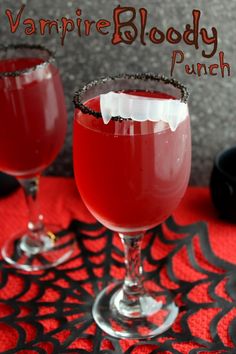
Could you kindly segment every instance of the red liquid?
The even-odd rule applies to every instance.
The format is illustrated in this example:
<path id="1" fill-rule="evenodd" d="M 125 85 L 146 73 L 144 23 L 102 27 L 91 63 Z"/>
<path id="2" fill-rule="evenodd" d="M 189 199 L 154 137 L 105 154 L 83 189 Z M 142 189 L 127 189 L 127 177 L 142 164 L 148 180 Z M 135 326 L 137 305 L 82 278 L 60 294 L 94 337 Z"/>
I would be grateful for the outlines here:
<path id="1" fill-rule="evenodd" d="M 0 77 L 0 105 L 1 109 L 0 116 L 0 170 L 19 177 L 28 177 L 39 173 L 53 161 L 58 153 L 63 143 L 65 137 L 67 116 L 65 107 L 63 90 L 57 68 L 50 64 L 45 64 L 41 67 L 16 77 Z M 11 72 L 31 68 L 43 62 L 43 60 L 38 58 L 18 58 L 14 59 L 0 60 L 0 72 Z"/>
<path id="2" fill-rule="evenodd" d="M 129 233 L 146 230 L 164 221 L 178 205 L 185 191 L 189 179 L 191 155 L 190 121 L 188 116 L 179 126 L 173 133 L 167 124 L 163 128 L 163 123 L 143 122 L 125 121 L 119 122 L 111 121 L 105 126 L 102 120 L 76 110 L 74 122 L 74 169 L 77 185 L 82 198 L 90 211 L 99 221 L 112 230 Z M 99 97 L 87 101 L 86 105 L 95 110 L 100 111 Z M 170 98 L 165 94 L 155 93 L 155 97 Z M 142 94 L 148 96 L 147 92 Z"/>

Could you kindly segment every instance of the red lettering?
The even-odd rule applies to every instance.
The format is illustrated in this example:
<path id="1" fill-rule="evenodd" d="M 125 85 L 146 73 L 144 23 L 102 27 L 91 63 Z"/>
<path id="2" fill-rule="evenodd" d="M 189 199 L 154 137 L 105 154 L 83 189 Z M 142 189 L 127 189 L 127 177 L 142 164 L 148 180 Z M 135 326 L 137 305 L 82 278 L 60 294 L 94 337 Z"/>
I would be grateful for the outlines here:
<path id="1" fill-rule="evenodd" d="M 85 20 L 84 22 L 85 26 L 85 35 L 88 36 L 90 35 L 90 32 L 92 24 L 93 24 L 96 22 L 94 21 Z"/>
<path id="2" fill-rule="evenodd" d="M 158 44 L 162 43 L 165 39 L 165 36 L 163 32 L 154 27 L 154 28 L 151 29 L 149 34 L 149 38 L 153 43 Z M 156 35 L 158 32 L 159 38 L 156 37 Z"/>
<path id="3" fill-rule="evenodd" d="M 49 20 L 41 19 L 39 20 L 40 26 L 40 31 L 41 35 L 44 35 L 45 33 L 45 28 L 48 27 L 49 34 L 51 34 L 52 28 L 53 27 L 55 27 L 57 33 L 59 33 L 58 22 L 54 20 Z"/>
<path id="4" fill-rule="evenodd" d="M 181 33 L 176 30 L 172 27 L 170 27 L 167 32 L 166 37 L 167 41 L 171 43 L 172 44 L 176 44 L 180 42 L 182 38 L 182 37 Z M 173 39 L 173 34 L 176 37 L 174 38 Z"/>
<path id="5" fill-rule="evenodd" d="M 197 70 L 198 76 L 201 76 L 202 69 L 204 69 L 204 75 L 207 75 L 207 71 L 206 64 L 197 63 Z"/>
<path id="6" fill-rule="evenodd" d="M 171 72 L 171 76 L 173 76 L 174 68 L 175 68 L 175 64 L 179 64 L 183 63 L 184 59 L 184 53 L 182 51 L 178 50 L 174 51 L 173 50 L 172 59 Z M 176 57 L 179 56 L 179 58 Z"/>
<path id="7" fill-rule="evenodd" d="M 192 74 L 196 75 L 195 69 L 193 63 L 192 66 L 192 70 L 189 65 L 185 65 L 185 70 L 188 75 L 192 75 Z"/>
<path id="8" fill-rule="evenodd" d="M 15 22 L 13 19 L 12 11 L 8 9 L 5 11 L 7 12 L 5 12 L 8 18 L 10 25 L 11 32 L 14 33 L 17 31 L 21 18 L 23 12 L 25 7 L 25 5 L 22 5 L 16 17 Z"/>
<path id="9" fill-rule="evenodd" d="M 124 7 L 118 6 L 118 7 L 114 9 L 113 15 L 114 23 L 114 32 L 112 40 L 112 44 L 116 45 L 122 42 L 129 44 L 129 45 L 133 43 L 136 38 L 138 34 L 138 32 L 137 28 L 133 22 L 136 17 L 136 12 L 135 8 L 131 7 Z M 125 13 L 129 13 L 130 11 L 132 14 L 131 18 L 127 21 L 121 22 L 120 17 L 121 14 Z M 125 38 L 122 37 L 122 34 L 121 29 L 124 27 L 130 27 L 134 31 L 132 32 L 127 30 L 124 32 Z"/>
<path id="10" fill-rule="evenodd" d="M 27 35 L 31 35 L 36 33 L 37 32 L 34 20 L 30 18 L 26 19 L 23 22 L 23 24 L 27 26 L 25 29 L 25 34 Z"/>
<path id="11" fill-rule="evenodd" d="M 71 19 L 65 18 L 67 17 L 62 17 L 61 22 L 62 20 L 62 26 L 61 43 L 62 47 L 64 44 L 65 37 L 67 32 L 72 32 L 74 30 L 75 26 L 74 21 Z M 70 26 L 70 28 L 67 27 Z"/>
<path id="12" fill-rule="evenodd" d="M 224 69 L 227 68 L 228 72 L 228 76 L 232 75 L 231 74 L 231 69 L 229 64 L 224 62 L 224 52 L 221 51 L 219 54 L 220 62 L 220 66 L 223 79 L 224 77 Z"/>
<path id="13" fill-rule="evenodd" d="M 81 20 L 79 17 L 77 20 L 77 24 L 78 36 L 81 37 L 81 29 L 80 28 L 81 24 Z M 79 16 L 81 15 L 81 10 L 79 9 L 76 10 L 76 15 Z"/>
<path id="14" fill-rule="evenodd" d="M 145 32 L 147 20 L 147 10 L 144 8 L 143 8 L 139 9 L 139 10 L 141 22 L 141 27 L 140 40 L 142 45 L 146 45 L 145 39 L 144 38 L 145 36 Z"/>
<path id="15" fill-rule="evenodd" d="M 211 76 L 215 76 L 218 74 L 213 72 L 213 70 L 216 69 L 220 68 L 219 67 L 219 65 L 217 64 L 213 64 L 209 66 L 209 73 Z"/>
<path id="16" fill-rule="evenodd" d="M 199 10 L 193 10 L 192 14 L 193 16 L 193 28 L 191 28 L 190 24 L 187 24 L 186 26 L 186 30 L 184 31 L 183 38 L 186 44 L 191 45 L 195 45 L 195 48 L 198 49 L 199 47 L 198 43 L 199 29 L 199 24 L 201 13 Z M 189 35 L 192 35 L 192 39 L 188 38 L 191 36 Z"/>
<path id="17" fill-rule="evenodd" d="M 212 51 L 210 54 L 206 54 L 206 51 L 204 50 L 202 51 L 202 55 L 207 58 L 210 58 L 214 56 L 217 50 L 218 42 L 218 38 L 217 29 L 214 27 L 212 27 L 212 31 L 213 35 L 211 38 L 209 37 L 206 29 L 205 28 L 201 29 L 200 33 L 202 37 L 203 42 L 208 45 L 209 45 L 213 44 L 214 46 Z"/>
<path id="18" fill-rule="evenodd" d="M 103 19 L 100 19 L 96 24 L 96 28 L 99 33 L 103 35 L 105 35 L 109 34 L 109 31 L 102 31 L 103 28 L 106 28 L 111 26 L 111 22 L 107 20 Z"/>

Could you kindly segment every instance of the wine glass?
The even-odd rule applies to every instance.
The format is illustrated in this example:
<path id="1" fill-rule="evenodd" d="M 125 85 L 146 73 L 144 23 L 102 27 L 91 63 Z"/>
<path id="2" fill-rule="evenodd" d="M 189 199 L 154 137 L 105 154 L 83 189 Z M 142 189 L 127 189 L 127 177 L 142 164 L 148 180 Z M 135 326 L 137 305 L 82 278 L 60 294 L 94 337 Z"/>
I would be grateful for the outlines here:
<path id="1" fill-rule="evenodd" d="M 48 226 L 44 224 L 43 217 L 39 212 L 38 200 L 37 196 L 40 174 L 56 157 L 63 144 L 66 132 L 67 118 L 63 90 L 58 70 L 52 53 L 44 47 L 35 45 L 12 45 L 0 48 L 0 104 L 1 108 L 0 119 L 1 123 L 0 136 L 0 170 L 16 177 L 23 188 L 29 210 L 29 220 L 27 230 L 7 240 L 2 249 L 3 258 L 15 267 L 29 271 L 48 268 L 59 264 L 68 258 L 73 250 L 73 235 L 69 234 L 63 237 L 58 233 L 59 227 L 52 225 Z"/>
<path id="2" fill-rule="evenodd" d="M 106 287 L 97 297 L 92 310 L 95 321 L 107 334 L 120 338 L 147 338 L 155 336 L 167 330 L 173 323 L 178 313 L 178 309 L 166 288 L 155 291 L 149 288 L 142 275 L 141 244 L 145 231 L 163 222 L 179 204 L 185 192 L 189 179 L 191 160 L 191 144 L 190 121 L 187 102 L 188 96 L 187 89 L 177 81 L 152 74 L 141 74 L 129 75 L 125 74 L 91 82 L 76 93 L 74 99 L 75 106 L 73 148 L 74 171 L 77 186 L 84 203 L 90 211 L 103 225 L 119 234 L 124 246 L 126 275 L 123 283 L 115 282 Z"/>

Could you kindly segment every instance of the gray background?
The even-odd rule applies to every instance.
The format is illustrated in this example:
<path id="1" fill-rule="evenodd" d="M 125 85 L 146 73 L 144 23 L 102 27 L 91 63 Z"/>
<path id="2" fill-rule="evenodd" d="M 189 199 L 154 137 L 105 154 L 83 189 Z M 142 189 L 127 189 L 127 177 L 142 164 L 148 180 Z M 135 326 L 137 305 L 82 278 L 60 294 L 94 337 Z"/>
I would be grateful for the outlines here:
<path id="1" fill-rule="evenodd" d="M 198 51 L 182 43 L 176 46 L 165 42 L 161 45 L 156 45 L 147 40 L 147 46 L 142 46 L 138 40 L 131 45 L 119 45 L 115 46 L 111 44 L 112 30 L 110 35 L 106 36 L 99 35 L 93 27 L 90 37 L 78 37 L 77 32 L 69 33 L 65 39 L 65 45 L 61 47 L 59 34 L 55 33 L 42 36 L 38 33 L 30 36 L 25 36 L 23 20 L 29 16 L 37 22 L 41 18 L 53 19 L 65 16 L 76 19 L 75 11 L 79 7 L 82 11 L 81 19 L 97 20 L 104 17 L 112 22 L 113 9 L 118 5 L 125 6 L 134 6 L 137 10 L 142 7 L 146 8 L 149 15 L 147 29 L 156 26 L 163 31 L 172 26 L 181 32 L 185 29 L 185 25 L 192 22 L 192 9 L 198 9 L 202 12 L 200 26 L 208 27 L 210 35 L 212 25 L 217 28 L 219 37 L 217 54 L 206 62 L 210 64 L 218 62 L 218 53 L 221 49 L 225 54 L 225 60 L 231 64 L 231 77 L 222 79 L 221 75 L 200 77 L 189 76 L 185 73 L 183 65 L 176 67 L 174 76 L 185 83 L 191 91 L 190 107 L 192 124 L 193 153 L 191 183 L 201 185 L 208 184 L 213 159 L 216 153 L 229 146 L 236 144 L 236 80 L 234 75 L 236 62 L 235 58 L 236 38 L 236 0 L 197 0 L 193 1 L 181 0 L 114 1 L 110 0 L 91 1 L 91 0 L 70 1 L 56 0 L 29 0 L 23 13 L 21 23 L 16 33 L 11 33 L 5 11 L 8 8 L 17 13 L 22 1 L 10 0 L 1 0 L 0 7 L 0 44 L 24 42 L 42 44 L 56 51 L 57 58 L 64 87 L 68 112 L 69 122 L 67 137 L 63 149 L 53 165 L 49 167 L 46 173 L 67 176 L 73 174 L 71 152 L 73 108 L 72 97 L 75 90 L 92 79 L 102 76 L 126 72 L 130 73 L 150 71 L 170 75 L 171 56 L 174 49 L 180 49 L 184 51 L 187 64 L 205 62 L 201 54 L 202 42 Z"/>

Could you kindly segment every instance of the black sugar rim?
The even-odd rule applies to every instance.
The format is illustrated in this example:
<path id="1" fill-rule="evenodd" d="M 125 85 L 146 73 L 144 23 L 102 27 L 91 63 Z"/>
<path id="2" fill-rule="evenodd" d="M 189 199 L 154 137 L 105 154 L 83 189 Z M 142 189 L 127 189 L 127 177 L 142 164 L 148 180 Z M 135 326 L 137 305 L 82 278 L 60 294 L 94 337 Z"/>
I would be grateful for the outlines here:
<path id="1" fill-rule="evenodd" d="M 97 80 L 93 80 L 83 87 L 77 91 L 75 93 L 73 100 L 74 106 L 79 109 L 85 114 L 92 115 L 97 118 L 102 118 L 102 114 L 87 107 L 82 101 L 82 97 L 85 92 L 94 87 L 101 84 L 119 79 L 131 79 L 136 80 L 134 79 L 143 80 L 158 81 L 158 82 L 162 81 L 164 84 L 168 84 L 180 90 L 181 94 L 181 102 L 187 103 L 189 96 L 189 92 L 186 86 L 185 86 L 175 79 L 171 78 L 168 78 L 163 75 L 151 73 L 139 73 L 135 74 L 120 74 L 120 75 L 104 77 Z M 128 120 L 119 116 L 115 116 L 110 119 L 117 120 L 121 121 L 123 120 Z"/>
<path id="2" fill-rule="evenodd" d="M 43 59 L 43 62 L 27 68 L 20 70 L 12 71 L 8 72 L 8 71 L 4 72 L 0 72 L 0 78 L 9 77 L 15 77 L 30 73 L 34 71 L 39 68 L 42 68 L 50 63 L 54 63 L 55 59 L 54 53 L 45 47 L 41 45 L 20 44 L 9 44 L 11 45 L 4 46 L 0 46 L 0 52 L 7 52 L 8 50 L 29 49 L 43 51 L 48 53 L 48 59 Z M 6 58 L 9 59 L 11 58 Z"/>

